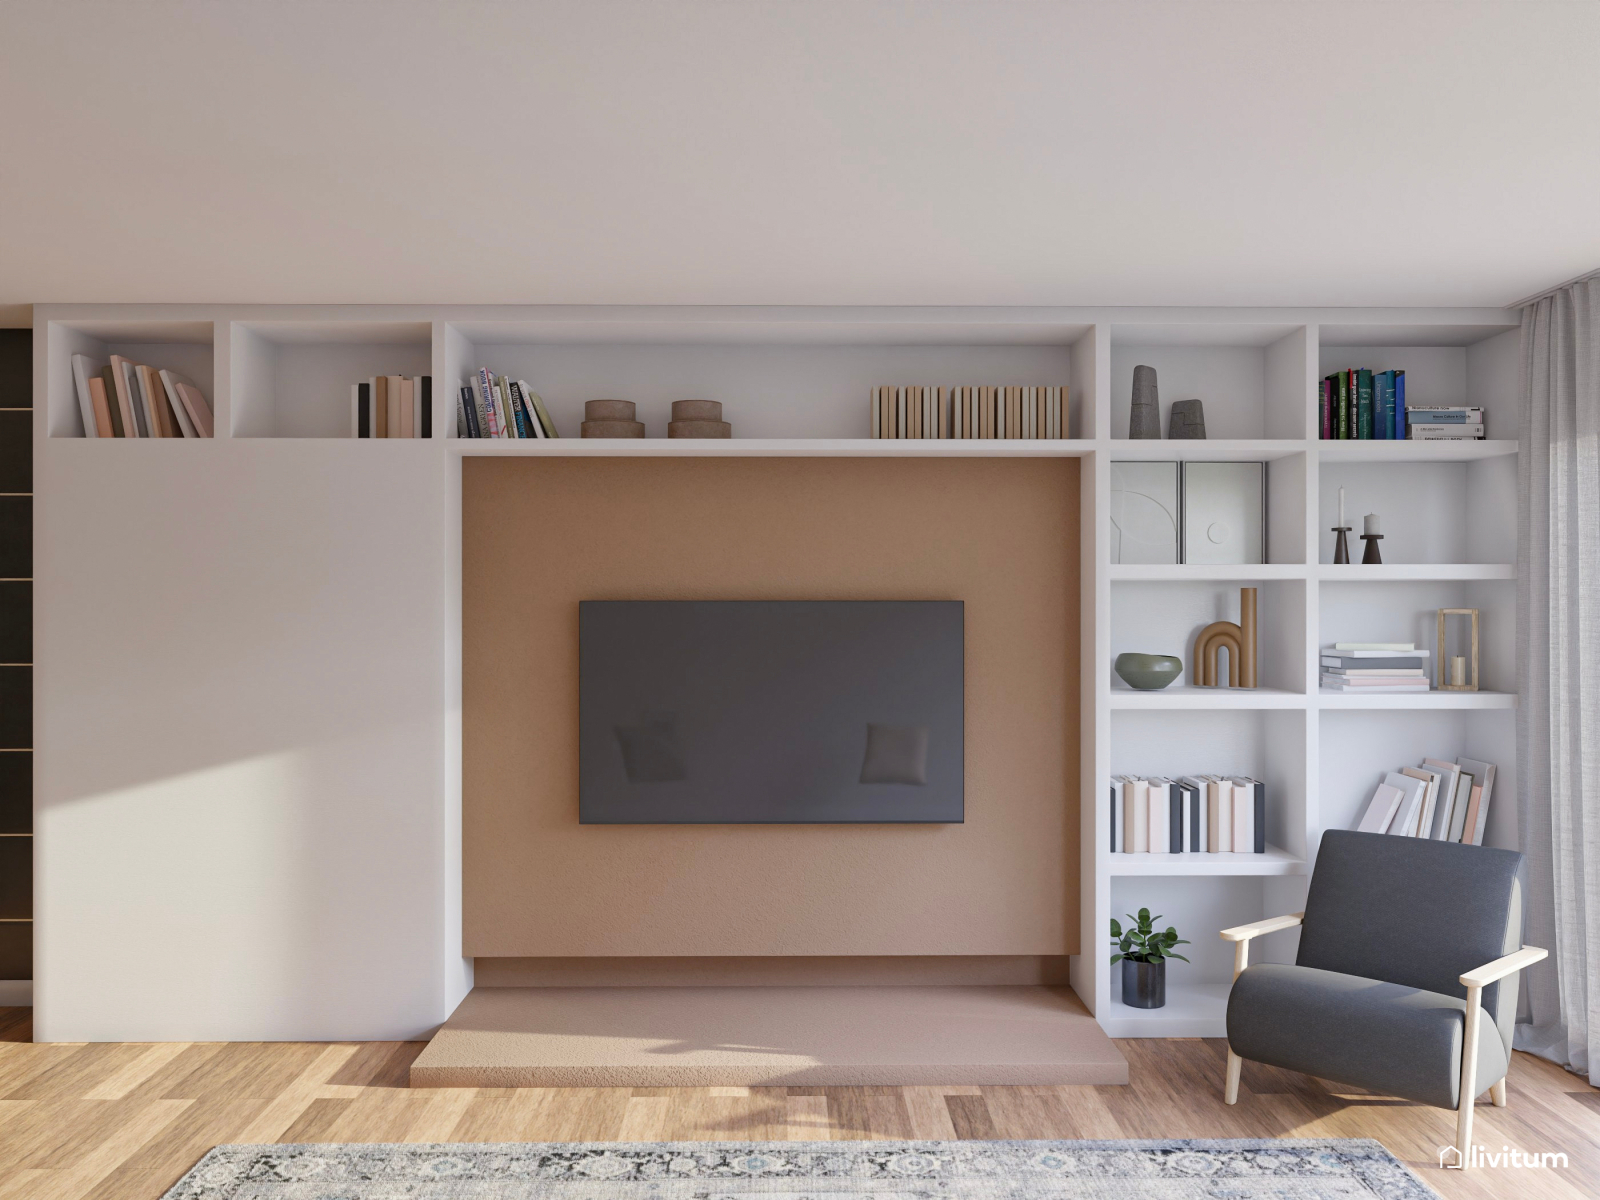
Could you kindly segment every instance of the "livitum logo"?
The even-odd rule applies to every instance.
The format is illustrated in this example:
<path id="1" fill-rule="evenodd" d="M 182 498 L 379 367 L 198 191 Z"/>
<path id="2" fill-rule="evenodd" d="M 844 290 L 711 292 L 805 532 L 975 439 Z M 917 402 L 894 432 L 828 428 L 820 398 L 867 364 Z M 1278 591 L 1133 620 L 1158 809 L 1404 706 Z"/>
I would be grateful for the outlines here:
<path id="1" fill-rule="evenodd" d="M 1563 1152 L 1549 1152 L 1535 1153 L 1503 1145 L 1498 1152 L 1478 1144 L 1473 1144 L 1470 1148 L 1467 1163 L 1460 1162 L 1457 1147 L 1451 1145 L 1440 1148 L 1438 1155 L 1440 1168 L 1460 1169 L 1464 1167 L 1481 1168 L 1485 1167 L 1546 1169 L 1568 1167 L 1568 1155 Z"/>

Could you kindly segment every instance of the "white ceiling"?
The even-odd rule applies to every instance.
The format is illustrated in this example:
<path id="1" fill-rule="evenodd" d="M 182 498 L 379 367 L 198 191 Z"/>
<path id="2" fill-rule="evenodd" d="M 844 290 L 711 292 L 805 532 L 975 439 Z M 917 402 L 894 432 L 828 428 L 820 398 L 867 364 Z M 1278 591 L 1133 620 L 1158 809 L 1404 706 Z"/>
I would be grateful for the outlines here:
<path id="1" fill-rule="evenodd" d="M 0 0 L 0 306 L 40 301 L 235 301 L 1018 304 L 1503 304 L 1600 264 L 1600 3 L 1041 3 L 917 0 L 518 3 Z"/>

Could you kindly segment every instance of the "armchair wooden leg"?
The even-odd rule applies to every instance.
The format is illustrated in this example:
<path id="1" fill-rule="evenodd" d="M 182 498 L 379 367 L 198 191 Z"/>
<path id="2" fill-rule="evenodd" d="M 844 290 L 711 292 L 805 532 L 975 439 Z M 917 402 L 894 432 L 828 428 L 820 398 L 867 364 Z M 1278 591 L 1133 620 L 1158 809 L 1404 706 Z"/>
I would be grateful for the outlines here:
<path id="1" fill-rule="evenodd" d="M 1470 1165 L 1471 1139 L 1475 1102 L 1478 1090 L 1476 1083 L 1476 1063 L 1479 1029 L 1480 998 L 1481 987 L 1469 986 L 1467 990 L 1459 1096 L 1456 1143 L 1458 1167 L 1465 1169 Z"/>
<path id="2" fill-rule="evenodd" d="M 1225 1091 L 1225 1104 L 1234 1105 L 1237 1100 L 1242 1064 L 1242 1059 L 1233 1052 L 1230 1045 L 1227 1056 Z M 1249 938 L 1236 942 L 1233 978 L 1235 982 L 1248 965 Z"/>
<path id="3" fill-rule="evenodd" d="M 1502 1108 L 1507 1106 L 1506 1078 L 1502 1077 L 1498 1082 L 1491 1086 L 1490 1095 L 1493 1106 Z"/>

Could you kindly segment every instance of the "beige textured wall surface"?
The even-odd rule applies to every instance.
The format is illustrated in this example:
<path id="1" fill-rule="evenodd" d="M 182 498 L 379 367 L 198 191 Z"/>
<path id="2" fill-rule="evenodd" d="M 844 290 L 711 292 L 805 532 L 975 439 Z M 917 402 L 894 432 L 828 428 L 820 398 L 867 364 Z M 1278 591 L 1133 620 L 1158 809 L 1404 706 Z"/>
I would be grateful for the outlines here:
<path id="1" fill-rule="evenodd" d="M 468 459 L 463 461 L 464 950 L 470 956 L 1054 955 L 1078 952 L 1078 462 L 1074 459 Z M 692 826 L 580 826 L 577 817 L 577 602 L 586 599 L 958 599 L 966 602 L 966 822 L 961 825 Z"/>

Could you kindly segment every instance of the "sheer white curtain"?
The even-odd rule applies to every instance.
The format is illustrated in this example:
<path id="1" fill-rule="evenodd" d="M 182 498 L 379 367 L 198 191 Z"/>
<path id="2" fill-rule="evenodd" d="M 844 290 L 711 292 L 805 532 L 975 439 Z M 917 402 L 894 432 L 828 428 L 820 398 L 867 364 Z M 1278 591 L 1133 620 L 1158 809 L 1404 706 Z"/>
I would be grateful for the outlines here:
<path id="1" fill-rule="evenodd" d="M 1527 972 L 1527 1022 L 1517 1029 L 1517 1046 L 1552 1059 L 1600 1084 L 1600 279 L 1599 275 L 1566 286 L 1524 307 L 1522 321 L 1522 403 L 1518 576 L 1520 705 L 1518 714 L 1519 812 L 1529 883 L 1526 943 L 1550 948 L 1551 958 Z"/>

